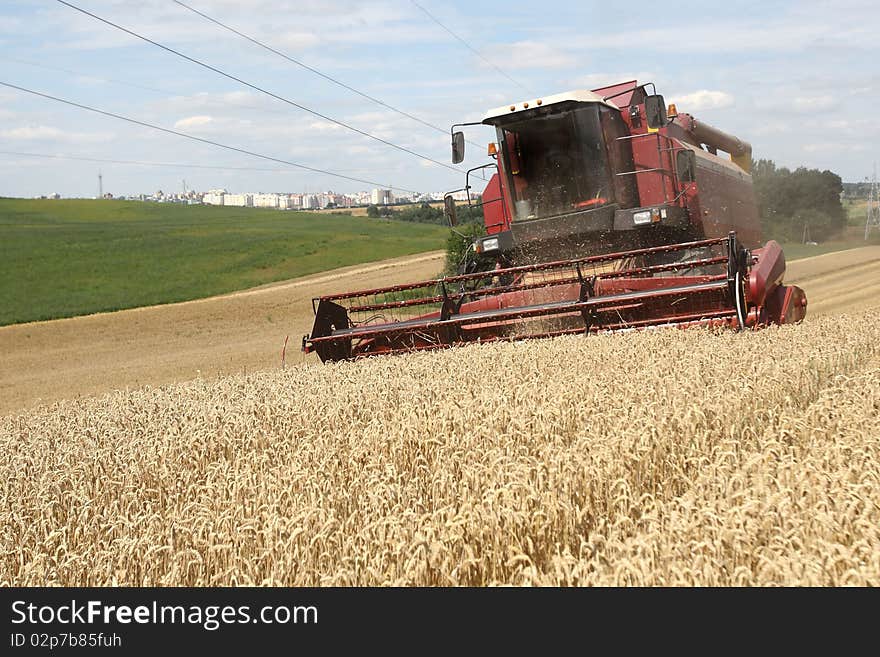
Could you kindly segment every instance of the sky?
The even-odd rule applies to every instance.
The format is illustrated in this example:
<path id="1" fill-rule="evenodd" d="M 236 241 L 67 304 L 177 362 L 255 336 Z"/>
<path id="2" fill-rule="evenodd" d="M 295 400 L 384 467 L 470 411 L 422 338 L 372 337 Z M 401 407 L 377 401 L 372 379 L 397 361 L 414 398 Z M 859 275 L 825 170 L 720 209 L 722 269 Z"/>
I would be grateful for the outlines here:
<path id="1" fill-rule="evenodd" d="M 284 102 L 158 48 L 52 0 L 4 0 L 0 6 L 0 81 L 288 162 L 337 173 L 354 180 L 304 170 L 118 120 L 0 86 L 0 196 L 96 196 L 100 170 L 105 191 L 116 195 L 197 189 L 225 188 L 232 192 L 353 192 L 379 186 L 419 192 L 449 191 L 464 186 L 464 169 L 487 163 L 485 146 L 495 133 L 483 125 L 467 129 L 467 158 L 461 167 L 450 167 L 449 125 L 479 119 L 490 108 L 574 89 L 588 89 L 630 79 L 654 83 L 669 103 L 753 144 L 754 157 L 772 159 L 780 166 L 831 169 L 847 181 L 865 180 L 880 152 L 880 4 L 876 0 L 679 2 L 441 2 L 437 0 L 185 0 L 190 6 L 336 80 L 421 120 L 410 119 L 263 49 L 168 0 L 69 0 L 75 5 L 290 101 Z M 332 119 L 430 159 L 404 152 L 327 120 Z M 123 160 L 140 165 L 90 161 Z"/>

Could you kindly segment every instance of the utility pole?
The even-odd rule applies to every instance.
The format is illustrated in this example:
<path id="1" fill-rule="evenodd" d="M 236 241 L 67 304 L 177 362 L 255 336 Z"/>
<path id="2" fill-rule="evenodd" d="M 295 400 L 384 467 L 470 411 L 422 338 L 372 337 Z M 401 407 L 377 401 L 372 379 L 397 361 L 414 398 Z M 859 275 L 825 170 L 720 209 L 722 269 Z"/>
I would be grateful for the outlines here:
<path id="1" fill-rule="evenodd" d="M 872 183 L 867 205 L 866 217 L 865 239 L 867 242 L 872 227 L 880 230 L 880 190 L 878 190 L 876 161 L 874 166 Z"/>
<path id="2" fill-rule="evenodd" d="M 98 178 L 98 199 L 103 199 L 102 175 L 102 174 L 100 170 L 99 169 Z"/>

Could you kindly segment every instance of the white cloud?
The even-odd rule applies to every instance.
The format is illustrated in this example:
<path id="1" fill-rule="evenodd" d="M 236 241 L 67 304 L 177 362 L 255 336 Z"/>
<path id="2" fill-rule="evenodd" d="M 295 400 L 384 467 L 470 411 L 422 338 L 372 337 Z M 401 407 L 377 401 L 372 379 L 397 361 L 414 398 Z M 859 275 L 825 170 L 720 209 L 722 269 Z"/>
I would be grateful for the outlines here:
<path id="1" fill-rule="evenodd" d="M 757 136 L 777 136 L 794 132 L 798 127 L 787 121 L 765 119 L 755 123 L 750 129 L 750 134 Z"/>
<path id="2" fill-rule="evenodd" d="M 112 139 L 114 135 L 107 133 L 90 133 L 66 131 L 55 127 L 42 125 L 28 125 L 4 130 L 0 130 L 0 138 L 19 141 L 52 141 L 85 143 L 104 142 Z"/>
<path id="3" fill-rule="evenodd" d="M 213 117 L 206 115 L 196 115 L 176 121 L 174 125 L 175 129 L 190 129 L 196 127 L 201 127 L 209 125 L 213 122 Z"/>
<path id="4" fill-rule="evenodd" d="M 735 101 L 732 95 L 722 91 L 704 90 L 699 90 L 694 92 L 674 96 L 667 99 L 667 103 L 675 103 L 682 112 L 693 112 L 705 110 L 720 109 L 732 106 Z"/>
<path id="5" fill-rule="evenodd" d="M 320 132 L 334 132 L 339 131 L 344 128 L 339 124 L 327 121 L 316 121 L 309 124 L 309 129 Z"/>
<path id="6" fill-rule="evenodd" d="M 17 128 L 9 129 L 0 131 L 0 137 L 8 139 L 21 140 L 59 139 L 64 133 L 59 129 L 47 126 L 24 126 Z"/>
<path id="7" fill-rule="evenodd" d="M 326 42 L 343 44 L 380 43 L 384 44 L 442 42 L 449 36 L 426 22 L 417 10 L 384 1 L 356 2 L 348 0 L 296 0 L 212 2 L 206 0 L 197 8 L 251 37 L 284 50 L 296 51 L 312 48 Z M 129 0 L 112 0 L 99 7 L 89 8 L 97 14 L 167 45 L 216 44 L 223 30 L 203 19 L 165 0 L 144 0 L 134 3 Z M 67 38 L 59 41 L 57 46 L 77 50 L 89 50 L 126 47 L 132 44 L 132 37 L 119 31 L 109 30 L 103 25 L 66 7 L 44 9 L 43 22 Z M 237 39 L 243 47 L 244 40 L 227 32 L 225 38 Z M 302 26 L 314 26 L 316 34 Z"/>
<path id="8" fill-rule="evenodd" d="M 289 110 L 275 100 L 264 95 L 242 90 L 238 91 L 216 93 L 198 92 L 191 95 L 169 97 L 148 103 L 144 106 L 156 113 L 168 112 L 196 116 L 209 116 L 217 120 L 218 114 L 229 113 L 230 109 L 237 111 L 245 109 L 268 113 L 289 115 Z"/>
<path id="9" fill-rule="evenodd" d="M 378 110 L 376 111 L 371 111 L 361 112 L 347 117 L 348 122 L 362 124 L 370 125 L 372 124 L 392 122 L 396 120 L 397 115 L 393 112 L 389 110 Z"/>
<path id="10" fill-rule="evenodd" d="M 292 31 L 287 31 L 275 37 L 274 42 L 277 49 L 288 48 L 286 49 L 303 50 L 312 48 L 318 45 L 321 41 L 318 35 L 310 32 Z"/>
<path id="11" fill-rule="evenodd" d="M 559 69 L 571 67 L 577 64 L 578 60 L 571 54 L 563 51 L 555 46 L 536 41 L 521 41 L 510 44 L 499 44 L 486 48 L 483 54 L 488 61 L 498 66 L 501 70 L 522 69 Z M 481 60 L 477 63 L 482 67 L 488 68 L 489 64 Z"/>
<path id="12" fill-rule="evenodd" d="M 567 81 L 567 83 L 571 88 L 586 89 L 595 89 L 620 83 L 632 80 L 636 80 L 642 83 L 653 82 L 657 82 L 657 76 L 651 72 L 642 72 L 633 73 L 593 73 L 576 77 Z"/>
<path id="13" fill-rule="evenodd" d="M 835 105 L 835 98 L 830 95 L 824 95 L 820 96 L 809 96 L 797 97 L 793 99 L 793 106 L 796 111 L 803 112 L 811 112 L 829 109 Z"/>
<path id="14" fill-rule="evenodd" d="M 855 23 L 849 22 L 849 18 L 844 16 L 830 21 L 809 19 L 796 23 L 791 22 L 731 23 L 719 31 L 717 24 L 689 24 L 686 38 L 670 38 L 669 28 L 654 28 L 624 32 L 613 32 L 603 35 L 594 35 L 576 44 L 578 48 L 595 50 L 614 49 L 631 49 L 634 44 L 649 44 L 653 52 L 680 52 L 690 54 L 701 52 L 715 53 L 730 52 L 790 52 L 816 47 L 872 48 L 877 39 L 872 32 Z"/>
<path id="15" fill-rule="evenodd" d="M 862 152 L 867 150 L 866 145 L 861 143 L 855 144 L 849 144 L 838 142 L 817 142 L 815 143 L 808 143 L 803 145 L 802 150 L 809 153 L 834 152 Z"/>

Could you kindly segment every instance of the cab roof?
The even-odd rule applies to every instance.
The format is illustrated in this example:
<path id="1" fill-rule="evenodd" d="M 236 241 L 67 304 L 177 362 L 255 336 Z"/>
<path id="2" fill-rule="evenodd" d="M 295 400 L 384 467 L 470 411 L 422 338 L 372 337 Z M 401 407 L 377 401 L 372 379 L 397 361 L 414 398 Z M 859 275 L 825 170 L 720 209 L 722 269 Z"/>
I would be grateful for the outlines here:
<path id="1" fill-rule="evenodd" d="M 482 119 L 482 123 L 490 123 L 494 119 L 518 113 L 538 107 L 545 107 L 566 102 L 589 103 L 599 103 L 619 111 L 618 106 L 607 100 L 601 95 L 589 90 L 574 90 L 561 93 L 502 106 L 488 111 Z"/>

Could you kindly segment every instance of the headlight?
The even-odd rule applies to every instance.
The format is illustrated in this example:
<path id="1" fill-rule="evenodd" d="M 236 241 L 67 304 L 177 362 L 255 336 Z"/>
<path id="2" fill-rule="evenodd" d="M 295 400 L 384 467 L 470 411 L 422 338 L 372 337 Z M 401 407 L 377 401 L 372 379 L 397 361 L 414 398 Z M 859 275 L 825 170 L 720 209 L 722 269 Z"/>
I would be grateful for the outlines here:
<path id="1" fill-rule="evenodd" d="M 640 225 L 652 223 L 658 223 L 666 216 L 666 212 L 665 208 L 661 209 L 655 208 L 638 212 L 633 214 L 634 225 Z"/>
<path id="2" fill-rule="evenodd" d="M 641 211 L 633 214 L 633 218 L 634 224 L 639 225 L 651 223 L 651 213 L 650 209 L 645 211 Z"/>
<path id="3" fill-rule="evenodd" d="M 482 250 L 484 253 L 487 252 L 499 250 L 499 242 L 498 238 L 490 238 L 482 241 Z"/>

